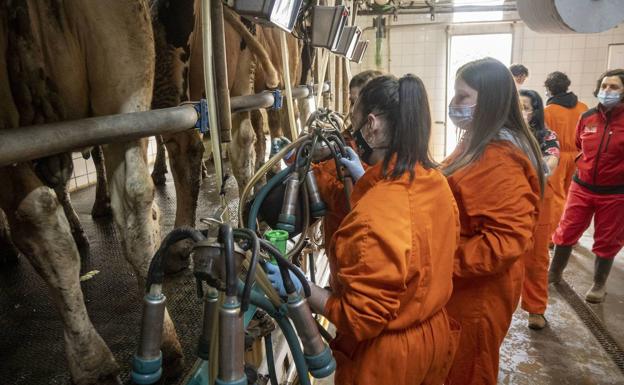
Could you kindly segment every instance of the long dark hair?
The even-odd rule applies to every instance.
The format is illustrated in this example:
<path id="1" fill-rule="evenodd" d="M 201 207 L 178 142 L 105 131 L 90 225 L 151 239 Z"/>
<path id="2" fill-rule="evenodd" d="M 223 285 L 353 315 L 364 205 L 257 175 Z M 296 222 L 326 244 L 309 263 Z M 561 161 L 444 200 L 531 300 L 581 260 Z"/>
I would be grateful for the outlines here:
<path id="1" fill-rule="evenodd" d="M 543 102 L 541 97 L 536 91 L 532 90 L 526 90 L 522 89 L 524 90 L 520 90 L 520 95 L 524 96 L 529 98 L 531 102 L 531 106 L 533 110 L 531 119 L 528 123 L 529 127 L 532 131 L 535 138 L 537 139 L 538 143 L 542 143 L 544 137 L 546 136 L 547 132 L 544 120 L 544 109 Z"/>
<path id="2" fill-rule="evenodd" d="M 426 169 L 434 168 L 438 166 L 432 159 L 429 152 L 429 141 L 431 133 L 431 117 L 427 93 L 424 84 L 421 79 L 414 75 L 408 74 L 399 79 L 390 75 L 380 76 L 369 81 L 360 92 L 357 104 L 357 113 L 383 115 L 387 123 L 389 139 L 389 148 L 383 160 L 383 175 L 392 179 L 398 179 L 406 172 L 410 172 L 410 179 L 414 179 L 414 168 L 418 162 Z M 389 163 L 396 155 L 396 163 L 392 171 L 388 170 Z"/>
<path id="3" fill-rule="evenodd" d="M 496 140 L 502 127 L 510 131 L 531 153 L 527 155 L 538 163 L 534 165 L 537 174 L 540 178 L 540 185 L 543 192 L 545 182 L 541 166 L 541 153 L 539 145 L 525 123 L 521 113 L 518 93 L 510 71 L 498 60 L 491 58 L 483 58 L 463 65 L 458 71 L 456 77 L 478 92 L 477 101 L 470 129 L 464 132 L 461 140 L 462 144 L 459 154 L 448 163 L 444 169 L 445 175 L 450 175 L 462 168 L 471 164 L 479 159 L 491 141 Z"/>

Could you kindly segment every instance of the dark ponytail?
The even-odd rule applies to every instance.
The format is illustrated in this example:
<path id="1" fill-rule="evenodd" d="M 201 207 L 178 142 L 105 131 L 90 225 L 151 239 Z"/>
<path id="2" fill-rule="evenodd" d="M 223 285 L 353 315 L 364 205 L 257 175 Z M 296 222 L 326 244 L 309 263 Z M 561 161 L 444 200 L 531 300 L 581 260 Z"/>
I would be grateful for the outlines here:
<path id="1" fill-rule="evenodd" d="M 389 148 L 383 160 L 383 175 L 392 179 L 398 179 L 406 172 L 410 172 L 410 179 L 414 179 L 414 168 L 418 162 L 426 169 L 436 168 L 437 164 L 431 158 L 428 147 L 431 133 L 431 117 L 426 89 L 421 79 L 414 75 L 408 74 L 400 79 L 390 75 L 377 77 L 369 82 L 362 90 L 358 99 L 359 108 L 365 115 L 370 113 L 384 115 L 388 125 L 390 140 Z M 392 171 L 388 171 L 389 164 L 396 156 L 396 162 Z"/>

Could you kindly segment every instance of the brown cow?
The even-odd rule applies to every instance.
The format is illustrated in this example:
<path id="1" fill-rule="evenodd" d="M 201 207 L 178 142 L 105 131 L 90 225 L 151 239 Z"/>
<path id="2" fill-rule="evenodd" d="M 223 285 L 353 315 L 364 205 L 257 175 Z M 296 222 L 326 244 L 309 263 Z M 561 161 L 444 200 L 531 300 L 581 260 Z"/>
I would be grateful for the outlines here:
<path id="1" fill-rule="evenodd" d="M 40 0 L 23 1 L 1 0 L 0 9 L 0 129 L 55 121 L 146 110 L 150 107 L 154 75 L 154 45 L 148 5 L 145 0 L 119 0 L 112 2 L 77 0 Z M 73 383 L 88 384 L 116 382 L 118 367 L 110 351 L 89 320 L 79 282 L 79 256 L 66 215 L 54 190 L 46 186 L 46 182 L 60 180 L 68 174 L 68 162 L 61 155 L 34 162 L 27 162 L 1 168 L 0 207 L 6 214 L 14 243 L 32 264 L 50 288 L 52 299 L 64 323 L 65 348 Z M 139 278 L 139 285 L 146 276 L 148 264 L 159 241 L 158 210 L 154 203 L 154 192 L 147 165 L 145 139 L 126 143 L 104 146 L 107 173 L 115 222 L 122 242 L 124 254 Z M 171 320 L 167 317 L 163 348 L 165 360 L 181 360 L 181 351 Z"/>

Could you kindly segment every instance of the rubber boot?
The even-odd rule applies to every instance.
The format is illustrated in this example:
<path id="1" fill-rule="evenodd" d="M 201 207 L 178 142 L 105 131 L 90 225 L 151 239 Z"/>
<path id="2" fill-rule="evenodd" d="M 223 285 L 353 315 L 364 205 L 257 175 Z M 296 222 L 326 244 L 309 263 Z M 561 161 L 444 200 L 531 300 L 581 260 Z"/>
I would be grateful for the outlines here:
<path id="1" fill-rule="evenodd" d="M 564 246 L 556 245 L 555 248 L 553 259 L 552 259 L 548 273 L 548 283 L 559 283 L 561 280 L 563 271 L 567 265 L 572 251 L 572 246 Z"/>
<path id="2" fill-rule="evenodd" d="M 587 293 L 585 298 L 587 302 L 594 303 L 600 303 L 604 301 L 606 294 L 606 282 L 611 269 L 613 264 L 614 258 L 602 258 L 597 256 L 595 261 L 594 282 L 592 287 Z"/>

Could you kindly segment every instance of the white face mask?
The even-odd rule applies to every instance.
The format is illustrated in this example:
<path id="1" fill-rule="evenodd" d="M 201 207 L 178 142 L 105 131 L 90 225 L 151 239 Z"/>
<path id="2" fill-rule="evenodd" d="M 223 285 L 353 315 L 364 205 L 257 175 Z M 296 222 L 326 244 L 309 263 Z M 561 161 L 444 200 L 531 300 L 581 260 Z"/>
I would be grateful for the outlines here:
<path id="1" fill-rule="evenodd" d="M 454 106 L 449 106 L 449 117 L 455 126 L 459 128 L 464 129 L 472 122 L 474 115 L 476 104 L 465 106 L 466 105 Z"/>
<path id="2" fill-rule="evenodd" d="M 620 102 L 621 98 L 621 93 L 617 92 L 601 90 L 598 94 L 597 97 L 600 103 L 601 104 L 605 107 L 612 107 L 616 105 Z"/>

